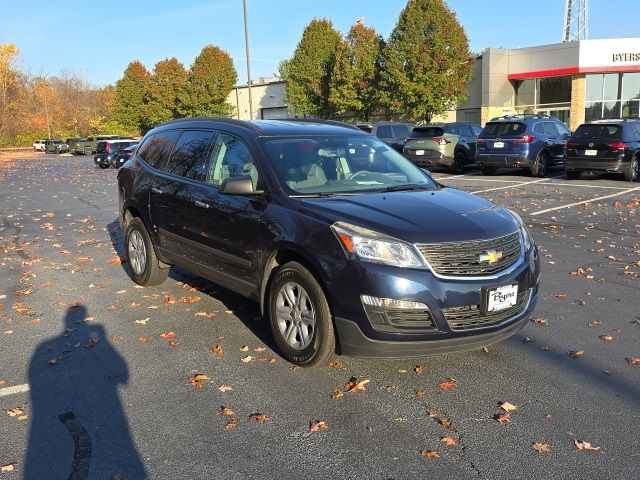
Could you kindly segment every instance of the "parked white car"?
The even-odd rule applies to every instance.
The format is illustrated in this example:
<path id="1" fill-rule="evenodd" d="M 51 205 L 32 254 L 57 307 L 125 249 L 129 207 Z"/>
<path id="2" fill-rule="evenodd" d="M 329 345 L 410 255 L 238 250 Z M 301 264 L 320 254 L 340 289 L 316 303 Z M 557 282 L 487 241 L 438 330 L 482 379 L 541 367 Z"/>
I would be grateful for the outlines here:
<path id="1" fill-rule="evenodd" d="M 44 151 L 45 149 L 45 144 L 46 140 L 44 139 L 38 139 L 40 140 L 35 140 L 33 143 L 33 149 L 37 151 Z"/>

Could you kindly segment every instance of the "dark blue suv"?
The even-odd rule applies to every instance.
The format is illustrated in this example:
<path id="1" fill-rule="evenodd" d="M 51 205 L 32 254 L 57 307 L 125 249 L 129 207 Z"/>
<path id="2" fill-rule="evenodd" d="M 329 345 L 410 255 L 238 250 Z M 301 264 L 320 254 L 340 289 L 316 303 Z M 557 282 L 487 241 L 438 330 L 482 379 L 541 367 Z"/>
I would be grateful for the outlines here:
<path id="1" fill-rule="evenodd" d="M 519 215 L 473 195 L 443 186 L 382 141 L 355 128 L 324 121 L 242 121 L 226 119 L 186 119 L 161 125 L 147 134 L 134 154 L 118 172 L 120 221 L 125 234 L 125 250 L 132 280 L 141 285 L 157 285 L 165 280 L 172 265 L 180 266 L 258 302 L 282 355 L 291 362 L 306 366 L 328 362 L 335 353 L 383 357 L 408 357 L 479 348 L 510 336 L 524 326 L 538 299 L 539 255 Z"/>
<path id="2" fill-rule="evenodd" d="M 477 141 L 476 163 L 484 175 L 493 175 L 498 168 L 527 168 L 533 176 L 545 177 L 548 167 L 554 165 L 559 165 L 563 163 L 564 146 L 571 133 L 564 123 L 554 117 L 538 114 L 521 114 L 495 118 L 486 124 Z"/>

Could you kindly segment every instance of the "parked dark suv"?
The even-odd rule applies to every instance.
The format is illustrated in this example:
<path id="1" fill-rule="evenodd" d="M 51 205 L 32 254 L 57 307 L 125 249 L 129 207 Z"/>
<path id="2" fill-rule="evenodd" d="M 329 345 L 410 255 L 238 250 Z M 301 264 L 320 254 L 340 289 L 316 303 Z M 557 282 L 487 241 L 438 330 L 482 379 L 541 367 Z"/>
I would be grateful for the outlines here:
<path id="1" fill-rule="evenodd" d="M 605 172 L 622 173 L 627 181 L 637 181 L 640 176 L 639 166 L 640 152 L 640 120 L 604 120 L 580 125 L 566 143 L 565 150 L 564 166 L 567 177 L 571 179 L 576 179 L 584 172 Z"/>
<path id="2" fill-rule="evenodd" d="M 414 124 L 388 121 L 390 122 L 379 122 L 371 125 L 370 131 L 365 125 L 358 125 L 359 128 L 377 137 L 398 152 L 402 152 L 405 140 L 410 134 L 414 126 Z"/>
<path id="3" fill-rule="evenodd" d="M 441 123 L 424 125 L 415 127 L 405 142 L 402 152 L 404 156 L 419 166 L 429 167 L 434 165 L 448 168 L 451 173 L 457 173 L 465 166 L 475 161 L 477 136 L 481 133 L 482 129 L 479 125 L 467 122 L 454 122 L 452 123 Z"/>
<path id="4" fill-rule="evenodd" d="M 495 118 L 486 124 L 477 141 L 476 164 L 480 167 L 483 174 L 488 175 L 494 174 L 497 168 L 527 168 L 533 176 L 544 177 L 548 167 L 563 162 L 564 145 L 571 133 L 564 123 L 553 117 L 545 115 L 534 115 L 524 114 Z"/>
<path id="5" fill-rule="evenodd" d="M 353 127 L 324 121 L 244 121 L 225 119 L 186 119 L 164 124 L 148 132 L 134 154 L 118 172 L 120 222 L 125 234 L 125 251 L 133 280 L 140 285 L 158 285 L 166 279 L 171 265 L 179 266 L 257 301 L 283 357 L 302 366 L 327 362 L 337 352 L 358 356 L 407 357 L 478 348 L 510 336 L 524 326 L 538 298 L 539 255 L 520 217 L 479 197 L 441 185 L 380 140 Z"/>

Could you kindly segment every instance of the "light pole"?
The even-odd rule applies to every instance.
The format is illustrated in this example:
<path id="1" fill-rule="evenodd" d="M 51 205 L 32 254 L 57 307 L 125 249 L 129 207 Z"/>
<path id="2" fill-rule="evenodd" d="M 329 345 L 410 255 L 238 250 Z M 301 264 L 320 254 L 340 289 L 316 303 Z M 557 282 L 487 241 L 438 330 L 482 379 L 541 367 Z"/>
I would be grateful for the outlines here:
<path id="1" fill-rule="evenodd" d="M 249 99 L 249 119 L 252 120 L 253 118 L 253 107 L 251 87 L 251 77 L 250 60 L 249 41 L 248 24 L 247 17 L 246 0 L 243 0 L 244 27 L 245 39 L 246 60 L 247 68 L 248 91 Z"/>

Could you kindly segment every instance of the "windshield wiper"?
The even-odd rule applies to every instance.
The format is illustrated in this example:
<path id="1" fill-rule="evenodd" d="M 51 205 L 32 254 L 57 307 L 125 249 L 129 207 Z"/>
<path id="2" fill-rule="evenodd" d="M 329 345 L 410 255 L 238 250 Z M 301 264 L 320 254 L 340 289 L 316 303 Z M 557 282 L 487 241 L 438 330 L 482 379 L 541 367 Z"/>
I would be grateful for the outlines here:
<path id="1" fill-rule="evenodd" d="M 431 187 L 426 185 L 410 184 L 405 184 L 401 185 L 393 185 L 388 187 L 383 190 L 389 192 L 396 191 L 408 191 L 427 190 L 431 190 Z"/>

